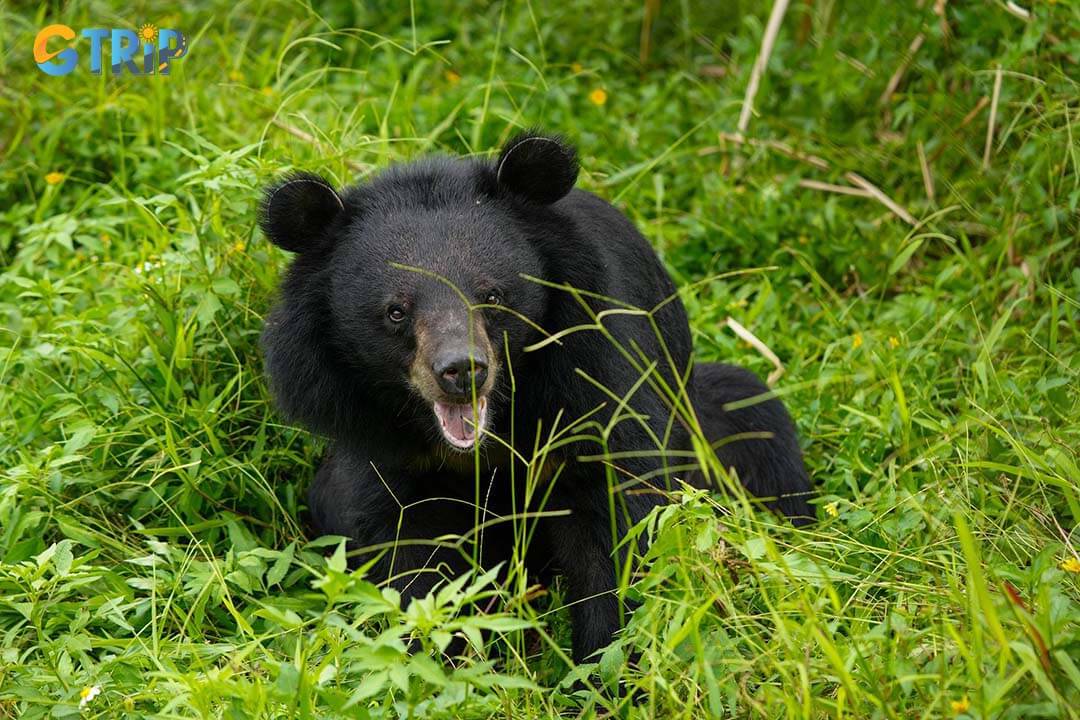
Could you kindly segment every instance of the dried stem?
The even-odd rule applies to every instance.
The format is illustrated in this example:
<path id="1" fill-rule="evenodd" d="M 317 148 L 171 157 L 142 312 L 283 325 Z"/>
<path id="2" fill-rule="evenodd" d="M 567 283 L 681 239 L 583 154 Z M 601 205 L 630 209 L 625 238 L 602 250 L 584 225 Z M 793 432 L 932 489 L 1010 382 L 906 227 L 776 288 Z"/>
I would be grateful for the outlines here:
<path id="1" fill-rule="evenodd" d="M 748 343 L 773 364 L 774 370 L 768 375 L 766 382 L 769 387 L 773 386 L 785 372 L 784 366 L 774 352 L 750 331 L 733 318 L 729 316 L 726 323 L 737 336 Z"/>
<path id="2" fill-rule="evenodd" d="M 867 191 L 877 200 L 897 216 L 909 224 L 914 226 L 918 224 L 915 218 L 902 207 L 874 185 L 854 172 L 849 172 L 844 175 L 853 184 Z"/>
<path id="3" fill-rule="evenodd" d="M 868 198 L 874 198 L 873 194 L 862 188 L 835 184 L 808 179 L 798 179 L 797 185 L 804 188 L 839 194 Z M 777 180 L 782 181 L 782 176 Z"/>
<path id="4" fill-rule="evenodd" d="M 928 201 L 932 205 L 936 204 L 934 183 L 929 164 L 926 156 L 923 141 L 917 141 L 916 146 L 924 187 Z"/>
<path id="5" fill-rule="evenodd" d="M 988 124 L 982 164 L 984 169 L 989 169 L 993 143 L 993 138 L 995 127 L 1002 80 L 1002 71 L 999 65 L 996 70 L 991 102 L 990 115 Z"/>
<path id="6" fill-rule="evenodd" d="M 884 91 L 879 99 L 879 104 L 886 104 L 891 98 L 896 91 L 913 60 L 915 55 L 924 43 L 925 37 L 923 33 L 919 33 L 910 44 L 904 59 L 890 78 Z"/>
<path id="7" fill-rule="evenodd" d="M 277 118 L 273 118 L 272 123 L 297 138 L 312 145 L 321 152 L 327 152 L 324 145 L 314 136 L 301 129 L 287 123 Z M 362 172 L 368 169 L 364 164 L 345 159 L 344 161 L 347 167 L 356 172 Z"/>
<path id="8" fill-rule="evenodd" d="M 775 0 L 767 24 L 758 56 L 751 73 L 737 127 L 739 133 L 744 134 L 748 127 L 753 111 L 754 101 L 759 88 L 761 78 L 765 71 L 777 36 L 788 5 L 788 0 Z"/>

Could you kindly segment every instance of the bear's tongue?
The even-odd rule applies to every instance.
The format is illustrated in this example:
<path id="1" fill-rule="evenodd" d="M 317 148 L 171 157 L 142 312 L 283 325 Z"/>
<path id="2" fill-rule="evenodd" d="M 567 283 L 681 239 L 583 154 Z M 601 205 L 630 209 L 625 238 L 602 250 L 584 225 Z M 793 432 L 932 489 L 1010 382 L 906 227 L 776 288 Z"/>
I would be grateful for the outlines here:
<path id="1" fill-rule="evenodd" d="M 477 419 L 474 427 L 473 409 L 471 404 L 450 404 L 439 402 L 433 404 L 434 411 L 439 421 L 441 430 L 447 441 L 457 448 L 468 449 L 476 442 L 476 427 L 483 428 L 485 424 L 486 408 L 486 398 L 479 398 L 477 402 Z"/>

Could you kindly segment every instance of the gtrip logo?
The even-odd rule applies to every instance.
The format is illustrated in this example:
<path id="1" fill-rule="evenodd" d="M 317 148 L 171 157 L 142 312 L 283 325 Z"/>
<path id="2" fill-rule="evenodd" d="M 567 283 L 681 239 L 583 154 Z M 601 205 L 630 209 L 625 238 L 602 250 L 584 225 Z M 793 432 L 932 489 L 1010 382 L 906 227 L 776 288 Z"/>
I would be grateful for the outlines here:
<path id="1" fill-rule="evenodd" d="M 89 40 L 90 72 L 100 76 L 106 44 L 109 49 L 109 65 L 113 75 L 121 75 L 126 70 L 136 76 L 155 75 L 168 75 L 172 61 L 184 56 L 187 51 L 186 39 L 181 31 L 167 28 L 159 29 L 151 24 L 143 24 L 139 30 L 92 28 L 82 30 L 81 37 Z M 61 40 L 70 42 L 76 40 L 76 32 L 68 26 L 54 23 L 41 29 L 35 39 L 33 48 L 34 60 L 43 72 L 52 76 L 63 76 L 71 73 L 78 65 L 79 53 L 73 46 L 51 51 L 48 45 L 59 46 Z"/>

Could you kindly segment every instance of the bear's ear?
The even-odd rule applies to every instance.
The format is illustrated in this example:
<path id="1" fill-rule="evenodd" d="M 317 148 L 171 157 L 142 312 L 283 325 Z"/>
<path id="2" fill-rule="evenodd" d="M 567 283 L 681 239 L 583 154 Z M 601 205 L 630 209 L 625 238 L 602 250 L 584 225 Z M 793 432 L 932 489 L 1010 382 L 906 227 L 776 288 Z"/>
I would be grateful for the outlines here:
<path id="1" fill-rule="evenodd" d="M 496 176 L 498 184 L 519 196 L 539 204 L 552 204 L 568 194 L 576 182 L 579 167 L 575 149 L 561 137 L 545 135 L 530 131 L 518 135 L 509 141 L 501 152 L 496 167 Z"/>
<path id="2" fill-rule="evenodd" d="M 327 241 L 324 231 L 338 214 L 344 210 L 344 204 L 340 196 L 327 181 L 317 175 L 306 173 L 297 173 L 288 176 L 267 188 L 262 201 L 259 220 L 261 228 L 271 242 L 285 250 L 297 253 L 302 253 L 323 248 Z"/>

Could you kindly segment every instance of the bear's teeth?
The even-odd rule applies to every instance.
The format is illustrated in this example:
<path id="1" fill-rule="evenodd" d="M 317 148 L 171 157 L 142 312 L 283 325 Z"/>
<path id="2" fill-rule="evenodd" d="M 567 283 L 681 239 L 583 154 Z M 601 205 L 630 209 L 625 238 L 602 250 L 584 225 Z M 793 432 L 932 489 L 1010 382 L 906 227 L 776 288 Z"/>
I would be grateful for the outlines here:
<path id="1" fill-rule="evenodd" d="M 486 415 L 486 398 L 479 398 L 476 407 L 477 421 L 474 428 L 472 404 L 452 404 L 436 402 L 432 405 L 445 439 L 453 446 L 460 449 L 467 449 L 472 447 L 476 441 L 478 428 L 482 429 L 485 425 Z"/>

